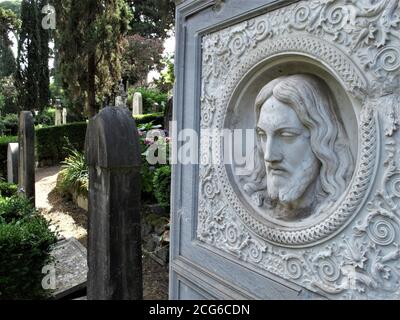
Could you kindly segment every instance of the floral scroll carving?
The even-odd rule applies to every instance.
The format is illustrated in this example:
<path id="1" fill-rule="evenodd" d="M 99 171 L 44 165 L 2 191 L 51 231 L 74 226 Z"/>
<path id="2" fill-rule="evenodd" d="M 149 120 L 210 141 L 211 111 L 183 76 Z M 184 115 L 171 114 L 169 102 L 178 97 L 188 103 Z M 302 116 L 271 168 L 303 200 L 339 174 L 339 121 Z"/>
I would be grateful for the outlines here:
<path id="1" fill-rule="evenodd" d="M 327 65 L 336 72 L 346 91 L 361 102 L 362 109 L 359 115 L 359 158 L 352 182 L 341 202 L 327 218 L 311 226 L 289 230 L 267 225 L 250 216 L 241 200 L 233 190 L 224 166 L 200 165 L 200 175 L 197 238 L 212 250 L 222 250 L 234 259 L 238 259 L 264 272 L 268 272 L 331 298 L 354 299 L 383 298 L 400 299 L 400 133 L 400 6 L 397 0 L 364 1 L 348 0 L 300 1 L 298 2 L 203 37 L 203 49 L 201 113 L 200 129 L 223 129 L 227 105 L 237 85 L 250 69 L 268 58 L 288 51 L 306 55 Z M 220 156 L 220 141 L 214 137 L 206 137 L 207 143 L 201 143 L 200 157 Z"/>

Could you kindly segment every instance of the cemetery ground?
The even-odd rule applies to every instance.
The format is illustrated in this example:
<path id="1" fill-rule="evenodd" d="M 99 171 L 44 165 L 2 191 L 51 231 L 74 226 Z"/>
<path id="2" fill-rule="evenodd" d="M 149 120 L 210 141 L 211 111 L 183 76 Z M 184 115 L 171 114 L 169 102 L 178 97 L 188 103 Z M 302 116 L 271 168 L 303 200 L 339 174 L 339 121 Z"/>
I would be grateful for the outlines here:
<path id="1" fill-rule="evenodd" d="M 70 200 L 66 199 L 56 190 L 57 177 L 61 169 L 60 165 L 36 169 L 36 207 L 40 210 L 41 214 L 50 224 L 51 229 L 58 232 L 59 236 L 66 239 L 75 238 L 86 248 L 87 246 L 87 227 L 88 215 L 86 211 L 78 206 Z M 168 299 L 168 271 L 167 267 L 160 264 L 153 259 L 148 252 L 143 251 L 143 284 L 144 288 L 143 295 L 145 300 L 164 300 Z"/>

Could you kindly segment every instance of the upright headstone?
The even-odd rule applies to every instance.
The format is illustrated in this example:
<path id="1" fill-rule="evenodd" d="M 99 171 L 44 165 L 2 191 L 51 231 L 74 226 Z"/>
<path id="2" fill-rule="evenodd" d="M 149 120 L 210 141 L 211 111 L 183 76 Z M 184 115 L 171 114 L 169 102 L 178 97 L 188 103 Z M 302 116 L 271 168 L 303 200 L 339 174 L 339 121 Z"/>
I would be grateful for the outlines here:
<path id="1" fill-rule="evenodd" d="M 17 143 L 11 143 L 8 145 L 7 160 L 7 173 L 8 181 L 9 183 L 18 184 L 18 180 L 19 152 L 19 144 Z"/>
<path id="2" fill-rule="evenodd" d="M 135 92 L 133 97 L 132 108 L 132 115 L 139 115 L 143 114 L 143 98 L 141 93 L 139 92 Z"/>
<path id="3" fill-rule="evenodd" d="M 62 110 L 62 123 L 63 125 L 67 124 L 67 110 L 68 109 L 64 108 Z"/>
<path id="4" fill-rule="evenodd" d="M 34 121 L 32 113 L 29 111 L 21 111 L 19 119 L 19 162 L 18 179 L 19 193 L 25 196 L 30 199 L 33 204 L 35 203 L 35 138 Z"/>
<path id="5" fill-rule="evenodd" d="M 89 122 L 86 139 L 86 155 L 89 167 L 89 216 L 88 239 L 88 299 L 95 300 L 141 300 L 143 292 L 142 277 L 140 207 L 140 161 L 141 163 L 139 140 L 135 122 L 127 108 L 107 107 Z"/>
<path id="6" fill-rule="evenodd" d="M 56 107 L 55 110 L 55 125 L 58 126 L 62 124 L 62 119 L 63 115 L 62 108 Z"/>

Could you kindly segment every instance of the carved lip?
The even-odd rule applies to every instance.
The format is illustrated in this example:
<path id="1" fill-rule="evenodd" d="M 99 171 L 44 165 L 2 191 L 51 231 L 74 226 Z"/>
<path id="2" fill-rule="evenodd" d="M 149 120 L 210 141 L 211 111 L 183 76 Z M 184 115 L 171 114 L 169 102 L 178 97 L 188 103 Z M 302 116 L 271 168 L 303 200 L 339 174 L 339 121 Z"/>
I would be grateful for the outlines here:
<path id="1" fill-rule="evenodd" d="M 269 174 L 280 176 L 282 176 L 287 173 L 287 170 L 281 166 L 271 165 L 270 164 L 267 168 Z"/>

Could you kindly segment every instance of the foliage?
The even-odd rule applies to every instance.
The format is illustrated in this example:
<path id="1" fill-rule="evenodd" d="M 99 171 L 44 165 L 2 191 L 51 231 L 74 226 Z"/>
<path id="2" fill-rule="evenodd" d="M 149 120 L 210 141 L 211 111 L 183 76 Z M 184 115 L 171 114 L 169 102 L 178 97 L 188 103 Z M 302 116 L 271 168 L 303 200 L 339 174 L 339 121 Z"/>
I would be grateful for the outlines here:
<path id="1" fill-rule="evenodd" d="M 8 114 L 1 118 L 0 119 L 0 126 L 3 130 L 3 132 L 5 132 L 9 135 L 10 135 L 14 136 L 18 134 L 18 125 L 19 121 L 18 116 L 17 114 Z"/>
<path id="2" fill-rule="evenodd" d="M 43 277 L 42 268 L 51 262 L 50 249 L 57 239 L 55 234 L 49 229 L 49 225 L 44 218 L 40 217 L 27 199 L 19 197 L 11 197 L 13 198 L 0 199 L 0 273 L 0 300 L 33 299 L 46 298 L 47 294 L 43 289 L 41 284 Z"/>
<path id="3" fill-rule="evenodd" d="M 80 1 L 68 0 L 53 0 L 57 15 L 56 46 L 58 65 L 62 83 L 67 95 L 72 102 L 83 97 L 87 103 L 89 116 L 94 116 L 105 96 L 111 94 L 114 84 L 121 78 L 121 59 L 125 34 L 131 17 L 130 11 L 124 0 L 101 1 L 93 0 Z"/>
<path id="4" fill-rule="evenodd" d="M 164 67 L 164 70 L 159 74 L 161 75 L 159 80 L 155 80 L 155 84 L 156 84 L 158 89 L 162 92 L 166 92 L 170 95 L 172 95 L 172 91 L 174 84 L 175 80 L 174 69 L 174 56 L 172 55 L 173 56 L 168 56 L 164 58 L 163 57 L 162 63 Z"/>
<path id="5" fill-rule="evenodd" d="M 11 47 L 6 45 L 2 39 L 0 39 L 0 79 L 4 77 L 8 77 L 12 75 L 16 72 L 16 63 Z"/>
<path id="6" fill-rule="evenodd" d="M 9 46 L 13 44 L 9 38 L 9 33 L 12 32 L 16 32 L 20 27 L 21 23 L 20 21 L 14 12 L 1 6 L 0 7 L 0 38 L 5 46 Z"/>
<path id="7" fill-rule="evenodd" d="M 16 83 L 19 94 L 19 102 L 24 110 L 43 110 L 48 104 L 50 96 L 49 83 L 49 69 L 48 65 L 49 55 L 49 30 L 42 28 L 41 23 L 42 22 L 41 9 L 48 1 L 46 0 L 22 0 L 21 7 L 21 15 L 22 25 L 19 33 L 18 50 Z"/>
<path id="8" fill-rule="evenodd" d="M 18 189 L 17 185 L 5 182 L 0 180 L 0 197 L 11 197 L 16 195 L 18 190 Z"/>
<path id="9" fill-rule="evenodd" d="M 36 211 L 32 207 L 31 202 L 26 198 L 17 196 L 13 196 L 8 198 L 0 198 L 0 224 L 5 223 L 15 223 L 20 220 L 30 218 Z"/>
<path id="10" fill-rule="evenodd" d="M 132 32 L 148 38 L 150 37 L 155 38 L 165 39 L 169 30 L 173 27 L 175 16 L 175 4 L 173 0 L 127 0 L 133 14 L 133 17 L 130 23 Z"/>
<path id="11" fill-rule="evenodd" d="M 55 109 L 49 107 L 38 113 L 40 114 L 38 114 L 35 118 L 35 124 L 37 125 L 50 126 L 54 125 L 55 121 Z"/>
<path id="12" fill-rule="evenodd" d="M 83 151 L 84 147 L 87 124 L 86 122 L 78 122 L 59 126 L 51 126 L 36 129 L 36 145 L 37 161 L 42 165 L 51 165 L 59 163 L 65 159 L 69 155 L 68 148 Z M 161 125 L 163 122 L 163 114 L 153 114 L 139 115 L 134 117 L 138 126 L 145 123 L 152 122 L 156 125 Z M 7 149 L 5 149 L 5 160 L 7 157 Z M 1 162 L 1 151 L 0 153 L 0 164 Z"/>
<path id="13" fill-rule="evenodd" d="M 143 85 L 146 83 L 148 74 L 151 70 L 156 70 L 161 71 L 162 63 L 161 65 L 162 56 L 164 48 L 162 39 L 158 38 L 146 38 L 138 34 L 134 34 L 134 35 L 126 37 L 126 44 L 124 48 L 124 52 L 122 58 L 122 75 L 123 79 L 128 80 L 131 84 L 138 85 Z"/>
<path id="14" fill-rule="evenodd" d="M 12 75 L 8 77 L 6 77 L 0 78 L 0 92 L 3 96 L 5 100 L 4 101 L 4 105 L 2 111 L 2 115 L 6 114 L 17 113 L 20 111 L 20 107 L 19 107 L 17 102 L 18 94 L 16 87 L 14 83 L 14 76 Z"/>
<path id="15" fill-rule="evenodd" d="M 163 148 L 166 156 L 166 161 L 169 157 L 169 138 L 162 139 L 160 138 L 157 140 L 153 138 L 151 139 L 146 136 L 148 136 L 147 131 L 152 129 L 152 124 L 150 123 L 146 125 L 139 125 L 139 139 L 141 150 L 142 161 L 141 170 L 142 194 L 142 199 L 148 202 L 154 202 L 154 200 L 158 200 L 156 197 L 155 186 L 154 181 L 156 172 L 160 168 L 164 166 L 163 164 L 156 164 L 152 165 L 147 161 L 147 157 L 149 149 L 149 147 L 155 143 L 157 143 L 157 150 L 162 150 Z M 159 194 L 161 199 L 162 190 L 161 192 L 159 188 L 160 193 Z"/>
<path id="16" fill-rule="evenodd" d="M 161 113 L 149 113 L 147 114 L 140 115 L 136 115 L 133 117 L 135 120 L 136 124 L 138 128 L 143 125 L 150 125 L 151 128 L 150 129 L 154 126 L 163 125 L 163 114 Z"/>
<path id="17" fill-rule="evenodd" d="M 0 111 L 1 113 L 5 105 L 5 98 L 1 92 L 0 93 Z M 1 129 L 1 125 L 0 127 Z"/>
<path id="18" fill-rule="evenodd" d="M 58 163 L 64 160 L 69 154 L 69 149 L 75 149 L 83 152 L 84 147 L 87 124 L 86 122 L 80 122 L 78 123 L 74 123 L 58 126 L 52 126 L 36 129 L 36 149 L 37 159 L 41 165 L 50 165 Z"/>
<path id="19" fill-rule="evenodd" d="M 8 1 L 4 1 L 0 2 L 0 7 L 10 10 L 19 18 L 20 18 L 21 12 L 21 0 L 10 0 Z"/>
<path id="20" fill-rule="evenodd" d="M 142 95 L 143 101 L 143 112 L 146 113 L 155 112 L 155 110 L 153 110 L 153 106 L 156 102 L 159 106 L 159 110 L 156 110 L 156 112 L 162 112 L 162 105 L 166 105 L 168 101 L 168 95 L 155 88 L 155 89 L 143 87 L 141 87 L 134 89 L 130 89 L 128 92 L 129 96 L 128 101 L 132 101 L 134 93 L 139 91 Z"/>
<path id="21" fill-rule="evenodd" d="M 18 142 L 18 137 L 14 136 L 4 136 L 0 137 L 0 177 L 6 177 L 7 175 L 7 160 L 8 144 Z"/>
<path id="22" fill-rule="evenodd" d="M 154 195 L 159 205 L 164 208 L 169 208 L 170 204 L 171 182 L 171 167 L 168 165 L 164 165 L 159 168 L 155 170 L 153 180 Z"/>
<path id="23" fill-rule="evenodd" d="M 61 181 L 57 186 L 61 192 L 66 192 L 75 191 L 79 194 L 87 195 L 89 185 L 88 184 L 88 167 L 86 163 L 84 154 L 76 150 L 70 150 L 70 155 L 62 162 L 63 166 L 63 170 L 61 172 Z"/>

